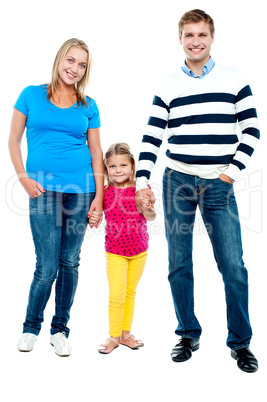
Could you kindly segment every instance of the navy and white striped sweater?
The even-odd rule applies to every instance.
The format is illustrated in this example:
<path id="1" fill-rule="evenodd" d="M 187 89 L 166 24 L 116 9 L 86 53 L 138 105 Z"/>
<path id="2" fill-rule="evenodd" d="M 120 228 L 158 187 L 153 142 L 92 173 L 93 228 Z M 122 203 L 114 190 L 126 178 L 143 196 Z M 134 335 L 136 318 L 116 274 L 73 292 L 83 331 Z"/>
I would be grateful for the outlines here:
<path id="1" fill-rule="evenodd" d="M 137 190 L 146 187 L 156 160 L 166 129 L 168 144 L 166 164 L 169 168 L 188 174 L 195 175 L 204 178 L 216 178 L 223 173 L 236 180 L 252 154 L 260 136 L 257 115 L 250 87 L 238 71 L 221 65 L 216 64 L 210 73 L 201 80 L 194 79 L 185 74 L 182 70 L 176 72 L 164 80 L 154 99 L 151 113 L 143 139 L 137 170 Z"/>

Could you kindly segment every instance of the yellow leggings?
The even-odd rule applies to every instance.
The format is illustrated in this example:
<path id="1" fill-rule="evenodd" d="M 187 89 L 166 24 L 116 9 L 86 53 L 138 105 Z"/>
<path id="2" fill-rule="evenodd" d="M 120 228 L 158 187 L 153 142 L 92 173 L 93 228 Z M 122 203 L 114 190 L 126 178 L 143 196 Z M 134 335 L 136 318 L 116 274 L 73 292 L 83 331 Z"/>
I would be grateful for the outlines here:
<path id="1" fill-rule="evenodd" d="M 119 337 L 123 331 L 130 331 L 132 324 L 134 311 L 136 291 L 138 283 L 142 275 L 147 257 L 147 251 L 131 257 L 117 255 L 106 252 L 106 265 L 109 288 L 109 332 L 112 337 Z"/>

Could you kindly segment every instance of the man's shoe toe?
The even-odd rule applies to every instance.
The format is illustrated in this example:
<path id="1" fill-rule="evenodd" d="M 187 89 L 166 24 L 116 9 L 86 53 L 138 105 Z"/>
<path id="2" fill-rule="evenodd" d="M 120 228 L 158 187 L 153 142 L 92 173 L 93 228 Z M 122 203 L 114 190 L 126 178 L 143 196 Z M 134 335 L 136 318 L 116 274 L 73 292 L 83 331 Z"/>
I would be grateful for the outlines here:
<path id="1" fill-rule="evenodd" d="M 171 357 L 174 362 L 183 362 L 189 360 L 191 357 L 193 352 L 199 349 L 199 340 L 188 338 L 182 338 L 178 344 L 173 348 L 171 353 Z"/>
<path id="2" fill-rule="evenodd" d="M 231 355 L 236 361 L 237 359 L 237 365 L 242 371 L 250 373 L 256 372 L 258 369 L 258 363 L 256 358 L 255 357 L 248 348 L 240 348 L 242 349 L 235 350 L 231 350 Z"/>

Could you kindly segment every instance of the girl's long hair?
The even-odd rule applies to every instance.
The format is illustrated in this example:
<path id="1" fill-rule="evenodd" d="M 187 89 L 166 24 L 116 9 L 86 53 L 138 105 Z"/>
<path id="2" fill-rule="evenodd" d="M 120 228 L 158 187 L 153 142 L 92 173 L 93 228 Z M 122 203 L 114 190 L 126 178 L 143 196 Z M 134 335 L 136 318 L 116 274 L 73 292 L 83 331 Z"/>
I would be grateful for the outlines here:
<path id="1" fill-rule="evenodd" d="M 86 51 L 88 55 L 88 60 L 86 69 L 85 73 L 83 77 L 75 86 L 76 93 L 77 97 L 77 104 L 87 105 L 85 91 L 85 89 L 89 81 L 91 69 L 92 62 L 91 58 L 91 54 L 87 45 L 81 40 L 74 38 L 72 38 L 63 43 L 58 51 L 53 64 L 51 80 L 47 87 L 48 96 L 51 100 L 55 96 L 58 86 L 58 72 L 59 66 L 68 52 L 72 47 L 77 47 L 82 49 Z"/>
<path id="2" fill-rule="evenodd" d="M 108 149 L 105 154 L 104 158 L 105 176 L 106 186 L 106 190 L 109 188 L 112 183 L 112 182 L 109 177 L 107 168 L 108 160 L 112 155 L 127 155 L 132 166 L 132 172 L 130 177 L 129 178 L 129 183 L 133 182 L 135 181 L 136 169 L 135 159 L 129 146 L 127 143 L 113 143 Z"/>

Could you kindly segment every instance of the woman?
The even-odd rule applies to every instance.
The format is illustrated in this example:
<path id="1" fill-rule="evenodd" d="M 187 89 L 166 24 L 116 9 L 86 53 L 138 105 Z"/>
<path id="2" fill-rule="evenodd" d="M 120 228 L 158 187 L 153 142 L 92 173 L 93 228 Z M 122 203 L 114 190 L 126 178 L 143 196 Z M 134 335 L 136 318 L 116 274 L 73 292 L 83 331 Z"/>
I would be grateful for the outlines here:
<path id="1" fill-rule="evenodd" d="M 23 327 L 23 334 L 18 343 L 18 350 L 23 351 L 31 351 L 40 331 L 45 307 L 50 295 L 53 283 L 56 278 L 56 288 L 55 314 L 52 320 L 50 341 L 59 356 L 68 356 L 72 352 L 67 340 L 69 332 L 67 324 L 77 285 L 78 277 L 79 255 L 87 224 L 87 215 L 98 213 L 98 225 L 102 218 L 103 188 L 103 155 L 101 150 L 99 129 L 100 125 L 99 112 L 95 101 L 85 96 L 84 91 L 89 80 L 91 61 L 89 49 L 84 42 L 76 39 L 70 39 L 63 44 L 57 54 L 53 66 L 51 83 L 47 85 L 26 87 L 20 95 L 14 107 L 9 144 L 11 158 L 19 179 L 30 198 L 30 221 L 36 256 L 36 267 L 30 290 L 26 317 Z M 27 128 L 28 157 L 25 171 L 20 146 L 25 127 Z"/>

